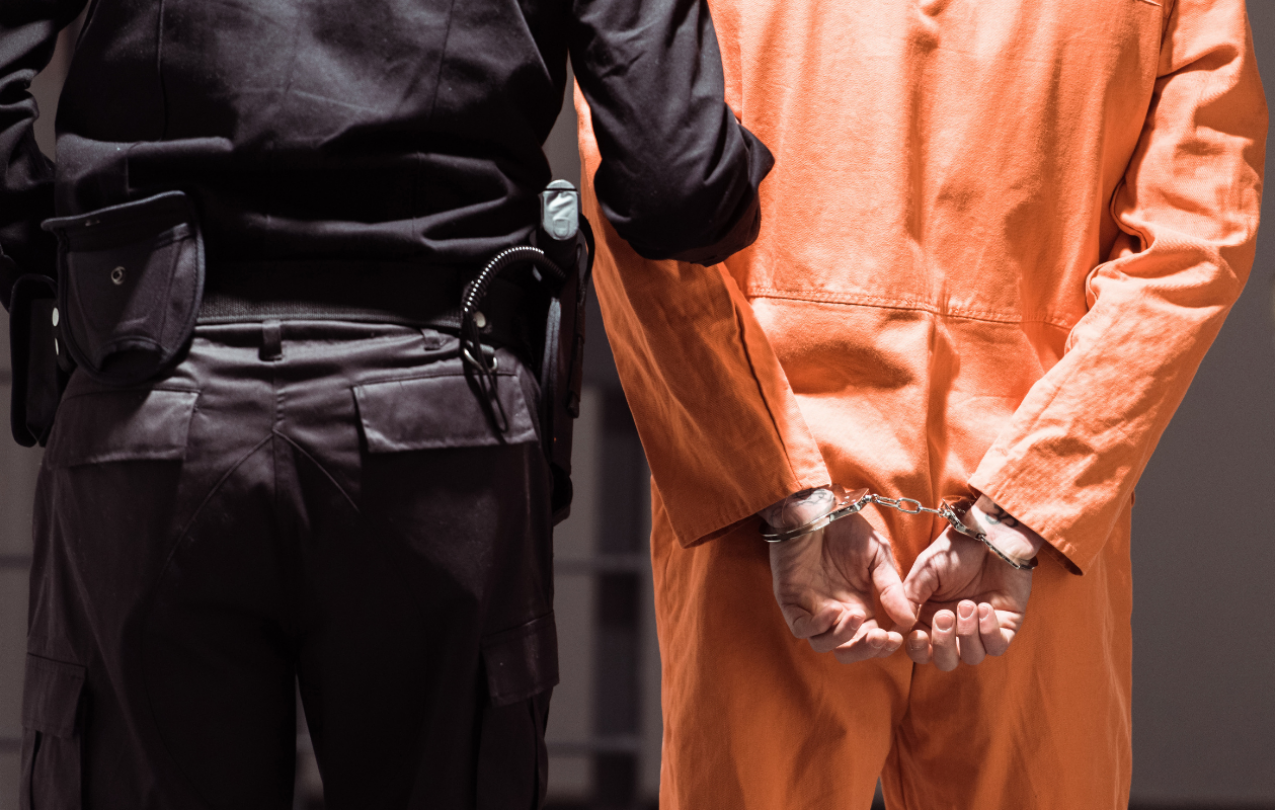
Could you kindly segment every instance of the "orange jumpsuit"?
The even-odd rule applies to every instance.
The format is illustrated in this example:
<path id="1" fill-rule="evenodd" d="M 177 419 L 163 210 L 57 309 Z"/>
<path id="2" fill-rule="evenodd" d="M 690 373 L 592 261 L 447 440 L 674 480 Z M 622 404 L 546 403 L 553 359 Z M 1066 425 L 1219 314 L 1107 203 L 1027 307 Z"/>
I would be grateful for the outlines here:
<path id="1" fill-rule="evenodd" d="M 776 154 L 776 168 L 762 187 L 763 232 L 755 246 L 712 268 L 642 260 L 603 221 L 595 282 L 616 360 L 653 471 L 653 549 L 665 725 L 661 810 L 848 810 L 867 807 L 879 774 L 893 809 L 1125 808 L 1130 780 L 1130 515 L 1135 483 L 1251 268 L 1268 117 L 1242 0 L 710 0 L 726 70 L 727 101 Z M 912 665 L 904 654 L 846 667 L 791 637 L 772 597 L 767 555 L 754 513 L 795 491 L 831 482 L 934 505 L 942 496 L 983 492 L 1048 540 L 1022 629 L 1005 656 L 949 673 Z M 868 509 L 867 517 L 890 536 L 903 573 L 942 527 L 933 521 Z M 585 104 L 577 95 L 587 204 L 600 220 L 588 183 L 600 160 Z"/>

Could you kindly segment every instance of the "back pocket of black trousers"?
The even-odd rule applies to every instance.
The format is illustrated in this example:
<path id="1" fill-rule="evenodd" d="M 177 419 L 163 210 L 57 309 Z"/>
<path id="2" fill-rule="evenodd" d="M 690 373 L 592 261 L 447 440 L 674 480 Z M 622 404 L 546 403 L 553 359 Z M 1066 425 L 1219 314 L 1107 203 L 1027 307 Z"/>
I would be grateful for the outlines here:
<path id="1" fill-rule="evenodd" d="M 543 804 L 547 783 L 547 751 L 544 740 L 551 690 L 558 682 L 557 638 L 553 614 L 549 613 L 522 626 L 484 638 L 482 642 L 482 659 L 485 672 L 489 699 L 481 712 L 482 717 L 477 776 L 477 810 L 530 810 Z"/>
<path id="2" fill-rule="evenodd" d="M 82 695 L 85 679 L 83 666 L 27 655 L 22 720 L 23 730 L 19 808 L 23 810 L 79 810 L 82 805 Z"/>
<path id="3" fill-rule="evenodd" d="M 41 226 L 57 235 L 59 243 L 59 306 L 63 341 L 76 363 L 93 379 L 104 384 L 132 385 L 154 377 L 173 366 L 190 340 L 203 296 L 204 256 L 194 207 L 183 192 L 168 193 L 75 216 L 47 220 Z"/>

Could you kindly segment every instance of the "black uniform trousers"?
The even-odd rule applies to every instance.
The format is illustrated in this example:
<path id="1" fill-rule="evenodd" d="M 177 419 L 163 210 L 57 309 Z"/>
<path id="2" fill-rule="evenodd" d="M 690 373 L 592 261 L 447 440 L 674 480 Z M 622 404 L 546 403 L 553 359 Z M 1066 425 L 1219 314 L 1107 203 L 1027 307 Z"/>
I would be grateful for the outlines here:
<path id="1" fill-rule="evenodd" d="M 534 809 L 543 798 L 546 763 L 543 730 L 558 665 L 553 621 L 548 474 L 537 436 L 535 379 L 509 352 L 498 351 L 497 389 L 510 425 L 497 435 L 462 371 L 456 338 L 426 329 L 342 322 L 272 321 L 199 326 L 188 355 L 173 372 L 140 388 L 109 388 L 74 374 L 60 407 L 38 485 L 25 698 L 22 799 L 23 810 L 280 809 L 291 807 L 296 739 L 295 690 L 298 682 L 330 810 L 424 808 Z"/>

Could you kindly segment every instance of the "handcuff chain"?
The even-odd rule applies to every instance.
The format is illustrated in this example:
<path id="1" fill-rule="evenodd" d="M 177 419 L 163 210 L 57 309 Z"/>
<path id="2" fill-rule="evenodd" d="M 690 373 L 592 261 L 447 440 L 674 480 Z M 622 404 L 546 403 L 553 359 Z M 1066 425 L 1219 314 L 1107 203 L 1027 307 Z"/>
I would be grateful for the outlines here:
<path id="1" fill-rule="evenodd" d="M 891 508 L 908 515 L 932 514 L 943 518 L 956 531 L 987 544 L 986 534 L 971 528 L 964 523 L 950 505 L 944 502 L 938 509 L 930 508 L 923 505 L 915 499 L 905 498 L 894 499 L 875 494 L 871 494 L 869 500 L 878 506 Z M 911 504 L 911 508 L 906 508 L 904 504 Z M 1002 553 L 1002 557 L 1008 559 Z"/>
<path id="2" fill-rule="evenodd" d="M 907 498 L 894 499 L 874 494 L 871 497 L 873 502 L 880 506 L 892 508 L 905 514 L 915 515 L 925 513 L 943 516 L 942 510 L 925 507 L 918 500 Z M 913 504 L 912 508 L 904 508 L 904 504 Z"/>
<path id="3" fill-rule="evenodd" d="M 986 534 L 965 524 L 950 503 L 942 502 L 938 509 L 926 507 L 919 500 L 908 498 L 890 498 L 863 490 L 847 493 L 838 485 L 833 493 L 838 502 L 831 511 L 805 526 L 785 531 L 770 530 L 762 533 L 767 543 L 779 543 L 823 528 L 836 520 L 858 513 L 869 503 L 882 507 L 888 507 L 907 515 L 931 514 L 943 518 L 955 531 L 980 542 L 1001 560 L 1018 570 L 1032 570 L 1039 564 L 1036 558 L 1025 561 L 1012 558 L 990 542 Z"/>

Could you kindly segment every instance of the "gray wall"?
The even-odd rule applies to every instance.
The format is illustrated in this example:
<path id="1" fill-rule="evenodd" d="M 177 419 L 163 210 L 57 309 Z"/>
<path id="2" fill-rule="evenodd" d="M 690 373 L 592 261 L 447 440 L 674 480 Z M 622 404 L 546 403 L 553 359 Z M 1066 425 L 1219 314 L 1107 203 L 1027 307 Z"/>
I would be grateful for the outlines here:
<path id="1" fill-rule="evenodd" d="M 1275 574 L 1275 331 L 1271 326 L 1275 270 L 1275 194 L 1268 190 L 1264 200 L 1265 223 L 1252 276 L 1138 488 L 1134 519 L 1135 612 L 1134 617 L 1134 795 L 1150 799 L 1198 799 L 1275 804 L 1275 634 L 1267 622 L 1275 623 L 1270 595 Z M 1268 95 L 1275 84 L 1275 0 L 1249 0 L 1248 6 Z"/>

